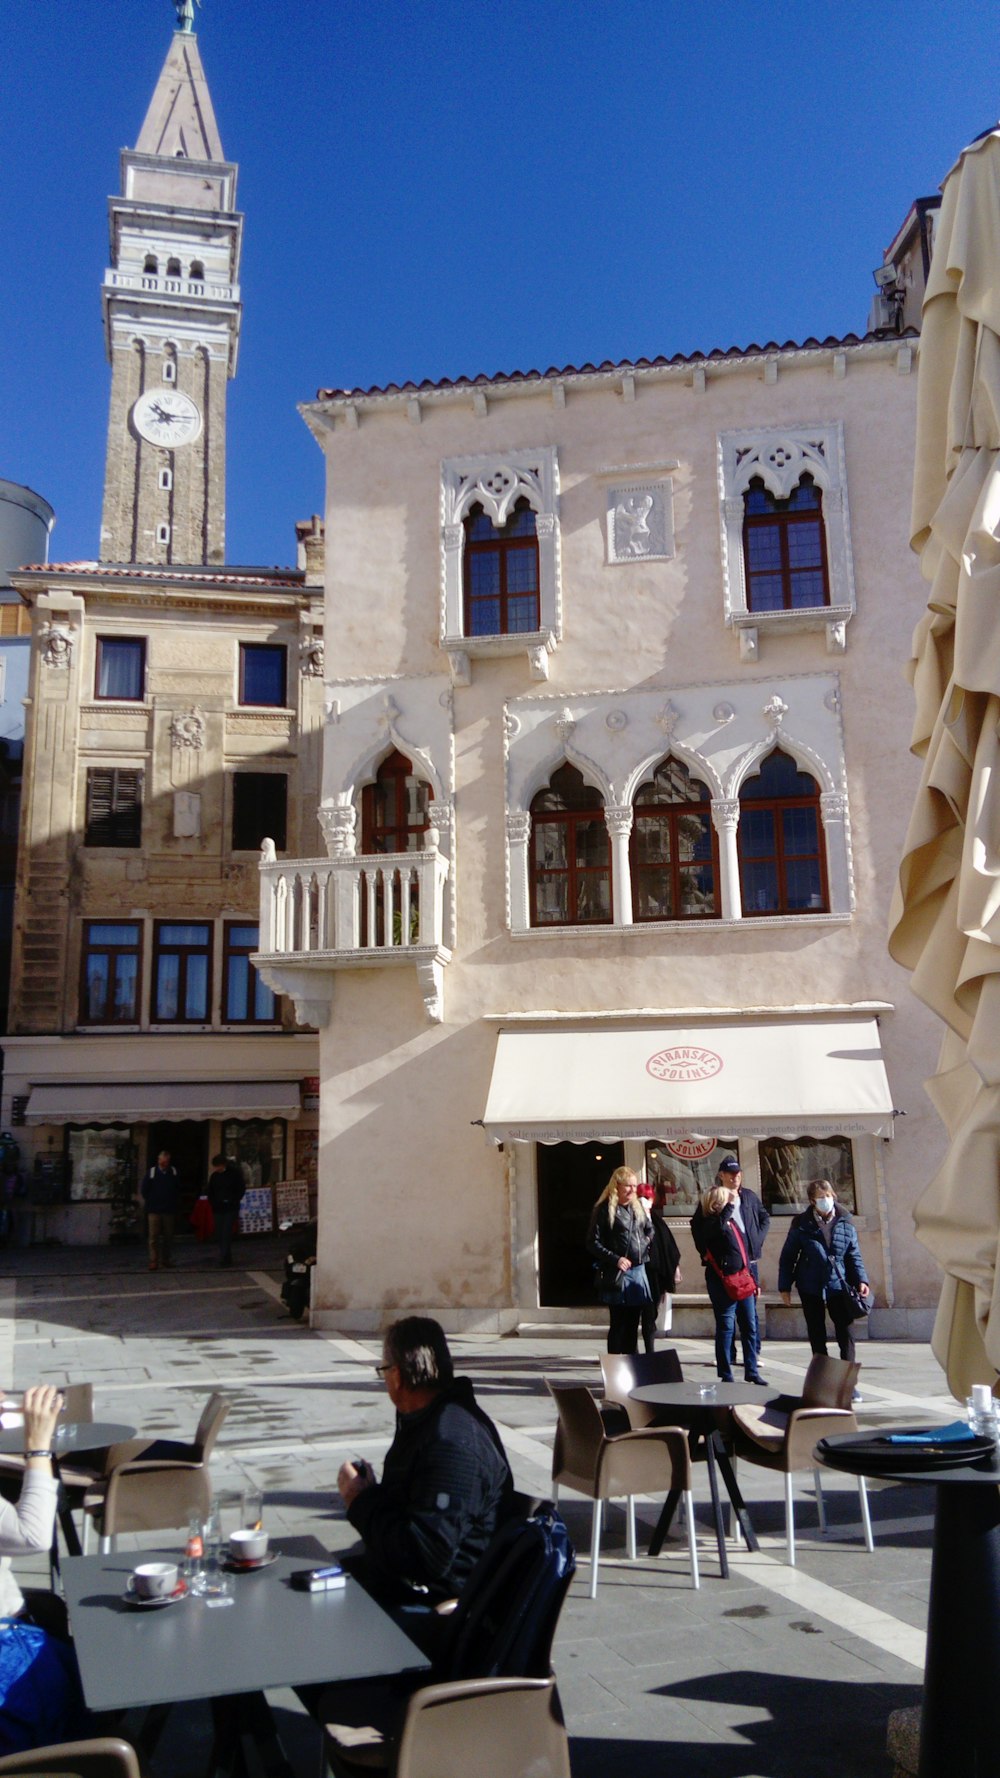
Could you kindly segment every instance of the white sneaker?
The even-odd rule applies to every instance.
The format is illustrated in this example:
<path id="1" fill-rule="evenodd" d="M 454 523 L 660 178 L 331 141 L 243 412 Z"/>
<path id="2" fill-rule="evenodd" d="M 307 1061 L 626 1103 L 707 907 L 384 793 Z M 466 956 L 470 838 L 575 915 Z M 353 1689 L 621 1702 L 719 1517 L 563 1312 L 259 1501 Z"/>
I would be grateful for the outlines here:
<path id="1" fill-rule="evenodd" d="M 852 1404 L 858 1404 L 863 1403 L 864 1398 L 860 1391 L 855 1389 L 852 1395 Z"/>

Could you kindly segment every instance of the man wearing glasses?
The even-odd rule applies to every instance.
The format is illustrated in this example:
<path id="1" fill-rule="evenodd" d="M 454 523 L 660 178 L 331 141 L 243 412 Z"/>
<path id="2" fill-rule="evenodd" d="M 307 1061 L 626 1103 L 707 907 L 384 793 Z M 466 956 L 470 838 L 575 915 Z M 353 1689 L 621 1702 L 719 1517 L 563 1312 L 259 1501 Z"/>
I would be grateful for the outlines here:
<path id="1" fill-rule="evenodd" d="M 385 1333 L 382 1362 L 375 1367 L 397 1412 L 396 1434 L 385 1460 L 381 1482 L 367 1462 L 359 1458 L 341 1465 L 337 1483 L 349 1520 L 364 1541 L 365 1559 L 358 1574 L 379 1596 L 399 1601 L 418 1594 L 431 1604 L 456 1595 L 491 1538 L 514 1485 L 498 1430 L 476 1403 L 470 1379 L 455 1376 L 444 1332 L 436 1319 L 414 1316 L 395 1322 Z"/>

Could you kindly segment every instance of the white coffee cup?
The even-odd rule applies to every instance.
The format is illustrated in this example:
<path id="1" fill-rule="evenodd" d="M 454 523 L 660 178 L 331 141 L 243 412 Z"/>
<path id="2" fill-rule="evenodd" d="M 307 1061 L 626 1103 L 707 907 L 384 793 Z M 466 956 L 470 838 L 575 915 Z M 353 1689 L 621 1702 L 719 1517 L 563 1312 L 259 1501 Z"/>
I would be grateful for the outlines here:
<path id="1" fill-rule="evenodd" d="M 137 1597 L 149 1599 L 167 1597 L 177 1590 L 179 1571 L 176 1563 L 150 1563 L 138 1566 L 133 1572 L 133 1586 Z"/>
<path id="2" fill-rule="evenodd" d="M 269 1541 L 268 1534 L 265 1530 L 249 1528 L 235 1530 L 229 1537 L 229 1546 L 231 1554 L 237 1561 L 259 1560 L 267 1555 Z"/>

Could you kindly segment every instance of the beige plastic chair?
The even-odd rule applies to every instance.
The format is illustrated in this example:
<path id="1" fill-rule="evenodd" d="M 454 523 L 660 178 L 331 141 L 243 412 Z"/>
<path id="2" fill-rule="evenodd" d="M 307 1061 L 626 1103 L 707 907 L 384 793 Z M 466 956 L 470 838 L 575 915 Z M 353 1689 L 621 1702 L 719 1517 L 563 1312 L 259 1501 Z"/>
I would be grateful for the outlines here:
<path id="1" fill-rule="evenodd" d="M 84 1551 L 87 1546 L 87 1530 L 92 1520 L 98 1529 L 102 1554 L 114 1548 L 117 1534 L 185 1527 L 196 1513 L 204 1517 L 212 1496 L 209 1459 L 231 1405 L 221 1393 L 216 1392 L 208 1399 L 190 1446 L 178 1441 L 141 1439 L 126 1441 L 109 1448 L 104 1475 L 84 1499 Z"/>
<path id="2" fill-rule="evenodd" d="M 553 1451 L 553 1483 L 583 1494 L 594 1501 L 591 1558 L 591 1600 L 596 1597 L 604 1500 L 626 1498 L 628 1560 L 636 1561 L 634 1495 L 674 1492 L 682 1498 L 685 1508 L 693 1588 L 700 1587 L 692 1494 L 690 1449 L 686 1432 L 680 1427 L 652 1427 L 610 1435 L 606 1431 L 597 1402 L 588 1387 L 547 1381 L 559 1415 Z"/>
<path id="3" fill-rule="evenodd" d="M 857 1421 L 850 1405 L 861 1365 L 814 1354 L 807 1371 L 800 1398 L 786 1397 L 768 1406 L 735 1406 L 732 1412 L 736 1436 L 735 1455 L 753 1464 L 780 1472 L 784 1476 L 785 1494 L 787 1561 L 795 1566 L 795 1542 L 793 1477 L 796 1472 L 813 1470 L 820 1531 L 826 1531 L 821 1474 L 812 1454 L 818 1441 L 825 1436 L 857 1431 Z M 864 1539 L 869 1553 L 875 1552 L 865 1480 L 858 1476 L 859 1499 Z"/>
<path id="4" fill-rule="evenodd" d="M 0 1757 L 0 1774 L 15 1774 L 44 1773 L 53 1778 L 141 1778 L 139 1761 L 133 1748 L 123 1740 L 108 1737 L 84 1741 L 52 1745 L 24 1753 L 18 1753 Z"/>
<path id="5" fill-rule="evenodd" d="M 325 1729 L 325 1752 L 335 1778 L 361 1778 L 362 1772 L 382 1771 L 390 1778 L 467 1778 L 474 1773 L 489 1773 L 489 1778 L 571 1778 L 567 1736 L 554 1676 L 547 1679 L 507 1678 L 457 1681 L 422 1688 L 409 1699 L 398 1742 L 352 1739 L 352 1732 L 330 1723 Z"/>
<path id="6" fill-rule="evenodd" d="M 623 1409 L 631 1431 L 657 1424 L 675 1424 L 675 1419 L 670 1417 L 670 1411 L 629 1399 L 631 1390 L 637 1387 L 684 1381 L 681 1362 L 675 1349 L 666 1348 L 651 1354 L 600 1354 L 600 1361 L 604 1390 L 604 1403 Z"/>

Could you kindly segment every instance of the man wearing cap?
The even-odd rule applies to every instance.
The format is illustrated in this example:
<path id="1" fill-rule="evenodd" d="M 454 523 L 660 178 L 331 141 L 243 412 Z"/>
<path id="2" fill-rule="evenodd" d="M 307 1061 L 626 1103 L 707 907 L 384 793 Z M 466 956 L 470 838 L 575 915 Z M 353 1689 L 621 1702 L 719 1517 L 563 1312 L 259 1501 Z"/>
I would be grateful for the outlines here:
<path id="1" fill-rule="evenodd" d="M 740 1163 L 735 1155 L 729 1154 L 722 1159 L 717 1172 L 717 1183 L 736 1190 L 737 1196 L 732 1218 L 743 1237 L 748 1257 L 748 1269 L 759 1287 L 759 1263 L 771 1220 L 770 1215 L 757 1195 L 743 1186 Z M 691 1219 L 692 1236 L 700 1256 L 704 1263 L 705 1245 L 702 1230 L 703 1214 L 699 1203 Z M 757 1320 L 757 1349 L 759 1354 L 761 1342 L 759 1314 Z M 733 1358 L 736 1351 L 736 1338 L 734 1329 Z"/>

